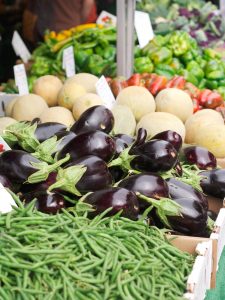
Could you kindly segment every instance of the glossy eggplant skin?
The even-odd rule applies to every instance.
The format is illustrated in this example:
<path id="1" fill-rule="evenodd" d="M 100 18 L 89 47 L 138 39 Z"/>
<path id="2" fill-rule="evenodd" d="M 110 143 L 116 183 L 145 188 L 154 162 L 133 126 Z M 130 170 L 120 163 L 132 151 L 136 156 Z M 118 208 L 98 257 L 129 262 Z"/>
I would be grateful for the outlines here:
<path id="1" fill-rule="evenodd" d="M 132 175 L 124 179 L 120 182 L 118 186 L 121 187 L 125 188 L 134 192 L 138 192 L 148 197 L 156 199 L 159 199 L 163 197 L 169 197 L 169 192 L 167 182 L 160 176 L 156 174 L 146 173 L 136 175 Z M 148 203 L 143 200 L 139 199 L 140 211 L 142 211 L 146 209 L 149 205 Z"/>
<path id="2" fill-rule="evenodd" d="M 119 156 L 121 152 L 127 148 L 128 148 L 128 144 L 122 139 L 120 138 L 114 137 L 114 140 L 116 145 L 116 149 L 114 157 L 115 158 Z"/>
<path id="3" fill-rule="evenodd" d="M 5 176 L 12 182 L 17 184 L 21 184 L 27 180 L 29 176 L 37 171 L 37 169 L 32 166 L 30 162 L 37 163 L 41 163 L 41 161 L 30 154 L 24 151 L 20 150 L 8 150 L 10 151 L 5 151 L 0 157 L 0 166 L 1 174 Z"/>
<path id="4" fill-rule="evenodd" d="M 122 215 L 124 217 L 135 220 L 138 218 L 139 206 L 137 198 L 134 192 L 128 190 L 123 188 L 115 187 L 111 187 L 111 188 L 100 190 L 92 193 L 87 196 L 84 201 L 92 205 L 96 210 L 89 215 L 92 217 L 101 213 L 112 206 L 112 210 L 107 215 L 113 215 L 122 210 L 123 210 Z"/>
<path id="5" fill-rule="evenodd" d="M 208 201 L 204 194 L 197 190 L 192 187 L 192 186 L 185 183 L 177 179 L 174 178 L 170 178 L 166 180 L 168 185 L 169 190 L 169 194 L 171 198 L 175 200 L 176 199 L 184 198 L 189 199 L 193 199 L 201 203 L 201 204 L 206 211 L 208 210 Z"/>
<path id="6" fill-rule="evenodd" d="M 198 168 L 202 170 L 208 170 L 215 169 L 217 166 L 217 161 L 215 156 L 205 148 L 197 146 L 190 146 L 183 149 L 183 152 L 185 160 L 190 164 L 193 164 L 197 165 Z"/>
<path id="7" fill-rule="evenodd" d="M 199 174 L 202 176 L 201 183 L 201 187 L 203 191 L 206 195 L 208 195 L 224 199 L 225 195 L 225 169 L 213 169 L 215 170 L 203 171 Z"/>
<path id="8" fill-rule="evenodd" d="M 128 146 L 132 144 L 134 142 L 134 138 L 126 134 L 118 134 L 114 135 L 114 138 L 118 138 L 124 141 Z"/>
<path id="9" fill-rule="evenodd" d="M 115 141 L 110 136 L 105 133 L 101 131 L 91 131 L 79 135 L 74 138 L 58 153 L 57 158 L 59 159 L 64 158 L 67 153 L 69 153 L 71 162 L 81 157 L 89 155 L 93 155 L 97 156 L 101 158 L 105 161 L 108 161 L 114 156 L 116 148 Z"/>
<path id="10" fill-rule="evenodd" d="M 96 156 L 90 155 L 78 159 L 69 164 L 64 167 L 69 167 L 75 165 L 82 165 L 86 167 L 87 169 L 83 176 L 82 177 L 78 182 L 76 186 L 80 193 L 85 193 L 98 190 L 103 189 L 110 186 L 112 183 L 112 178 L 111 174 L 108 169 L 107 165 L 103 160 Z"/>
<path id="11" fill-rule="evenodd" d="M 52 154 L 56 154 L 55 153 L 61 151 L 72 139 L 76 137 L 76 134 L 71 131 L 61 131 L 56 134 L 57 138 L 57 140 L 60 140 L 59 144 L 57 146 L 56 152 L 54 153 Z"/>
<path id="12" fill-rule="evenodd" d="M 13 186 L 10 180 L 4 175 L 1 175 L 0 173 L 0 183 L 6 188 L 11 189 L 9 190 L 13 191 Z"/>
<path id="13" fill-rule="evenodd" d="M 25 203 L 29 203 L 31 201 L 36 198 L 37 200 L 35 205 L 37 209 L 38 210 L 44 213 L 53 214 L 55 214 L 59 212 L 62 208 L 66 208 L 66 202 L 64 199 L 63 195 L 59 194 L 59 193 L 33 192 L 34 193 L 30 193 L 24 194 L 22 198 L 25 202 Z"/>
<path id="14" fill-rule="evenodd" d="M 109 109 L 102 105 L 99 105 L 91 107 L 85 111 L 73 125 L 70 130 L 76 134 L 78 135 L 79 134 L 95 130 L 104 131 L 102 132 L 108 133 L 111 131 L 114 125 L 114 117 L 112 113 Z"/>
<path id="15" fill-rule="evenodd" d="M 173 146 L 173 145 L 166 141 L 162 140 L 151 140 L 146 142 L 139 146 L 136 146 L 131 149 L 129 153 L 133 155 L 138 155 L 132 160 L 131 164 L 132 168 L 136 170 L 150 172 L 156 172 L 167 171 L 173 168 L 177 161 L 177 152 Z"/>
<path id="16" fill-rule="evenodd" d="M 20 192 L 24 194 L 34 192 L 46 192 L 50 186 L 56 182 L 57 172 L 51 172 L 46 180 L 39 183 L 31 184 L 26 183 L 22 184 L 20 188 Z"/>
<path id="17" fill-rule="evenodd" d="M 217 215 L 214 211 L 210 210 L 208 210 L 207 213 L 208 217 L 209 217 L 214 221 L 216 221 Z"/>
<path id="18" fill-rule="evenodd" d="M 176 132 L 171 130 L 167 130 L 159 133 L 152 137 L 151 139 L 157 139 L 164 140 L 172 144 L 177 151 L 179 151 L 182 145 L 182 139 L 180 135 Z"/>
<path id="19" fill-rule="evenodd" d="M 55 122 L 45 122 L 47 123 L 42 123 L 37 125 L 37 127 L 35 131 L 35 136 L 40 143 L 41 143 L 57 134 L 58 133 L 62 131 L 66 131 L 67 127 L 65 125 Z"/>
<path id="20" fill-rule="evenodd" d="M 197 202 L 194 198 L 190 198 L 182 197 L 183 198 L 179 198 L 173 199 L 182 207 L 181 212 L 182 216 L 170 216 L 169 215 L 168 220 L 171 226 L 174 231 L 177 231 L 183 234 L 193 236 L 201 236 L 203 232 L 205 232 L 207 224 L 207 211 L 202 205 L 198 200 Z"/>

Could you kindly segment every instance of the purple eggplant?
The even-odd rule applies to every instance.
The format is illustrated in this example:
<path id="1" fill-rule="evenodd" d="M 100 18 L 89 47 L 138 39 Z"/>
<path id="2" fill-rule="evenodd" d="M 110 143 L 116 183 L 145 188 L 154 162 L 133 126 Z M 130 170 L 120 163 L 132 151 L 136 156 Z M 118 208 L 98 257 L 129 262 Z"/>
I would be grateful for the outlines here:
<path id="1" fill-rule="evenodd" d="M 141 171 L 154 172 L 160 172 L 167 171 L 173 168 L 177 161 L 177 152 L 173 145 L 166 141 L 162 140 L 151 140 L 144 143 L 139 146 L 135 146 L 131 148 L 129 154 L 136 155 L 136 157 L 131 161 L 131 165 L 133 169 Z"/>
<path id="2" fill-rule="evenodd" d="M 71 131 L 78 135 L 79 134 L 95 130 L 104 131 L 102 132 L 108 133 L 111 131 L 114 125 L 114 117 L 112 113 L 109 109 L 102 105 L 98 105 L 89 108 L 83 113 L 70 129 Z"/>
<path id="3" fill-rule="evenodd" d="M 26 201 L 25 202 L 25 203 L 29 203 L 31 201 L 36 198 L 37 200 L 35 205 L 37 209 L 38 210 L 45 213 L 51 214 L 55 214 L 59 212 L 62 208 L 66 208 L 66 202 L 64 199 L 63 195 L 62 195 L 58 193 L 36 192 L 32 192 L 34 193 L 28 193 L 23 195 L 22 200 Z"/>
<path id="4" fill-rule="evenodd" d="M 93 155 L 97 156 L 101 158 L 105 161 L 108 161 L 114 156 L 116 148 L 115 141 L 110 136 L 105 133 L 101 131 L 91 131 L 79 135 L 74 138 L 65 146 L 63 148 L 57 155 L 58 159 L 64 158 L 67 153 L 71 154 L 70 155 L 70 161 L 73 161 L 81 157 L 89 155 Z"/>
<path id="5" fill-rule="evenodd" d="M 59 133 L 59 132 L 66 131 L 67 127 L 65 125 L 55 122 L 48 122 L 44 123 L 38 124 L 34 134 L 38 141 L 41 143 Z"/>
<path id="6" fill-rule="evenodd" d="M 183 171 L 182 166 L 179 160 L 177 160 L 177 161 L 173 168 L 174 172 L 176 176 L 181 177 L 183 175 Z"/>
<path id="7" fill-rule="evenodd" d="M 116 137 L 114 137 L 114 140 L 116 145 L 116 149 L 115 153 L 114 158 L 118 157 L 122 151 L 124 151 L 127 147 L 128 149 L 128 145 L 123 139 Z"/>
<path id="8" fill-rule="evenodd" d="M 20 150 L 11 150 L 4 152 L 0 157 L 0 166 L 1 174 L 7 177 L 12 182 L 21 184 L 27 180 L 29 176 L 36 172 L 38 170 L 30 163 L 41 163 L 41 161 L 30 154 L 24 151 Z"/>
<path id="9" fill-rule="evenodd" d="M 32 184 L 26 183 L 22 184 L 20 188 L 20 192 L 23 194 L 25 194 L 33 192 L 46 192 L 50 186 L 56 182 L 57 172 L 51 172 L 46 180 L 41 182 Z"/>
<path id="10" fill-rule="evenodd" d="M 119 139 L 124 141 L 128 146 L 130 145 L 135 141 L 134 138 L 126 134 L 117 134 L 113 136 L 115 137 L 113 138 L 117 138 L 115 139 L 119 138 Z"/>
<path id="11" fill-rule="evenodd" d="M 125 188 L 134 192 L 138 192 L 148 197 L 156 199 L 159 199 L 163 197 L 169 198 L 169 192 L 168 188 L 167 183 L 161 176 L 155 174 L 147 173 L 143 173 L 136 175 L 132 175 L 124 179 L 120 182 L 118 186 L 121 187 Z M 147 202 L 140 199 L 139 202 L 141 212 L 149 206 Z"/>
<path id="12" fill-rule="evenodd" d="M 123 171 L 120 167 L 116 166 L 112 167 L 110 167 L 109 170 L 112 177 L 113 184 L 114 183 L 119 182 L 121 180 L 127 175 L 127 172 Z"/>
<path id="13" fill-rule="evenodd" d="M 56 134 L 57 138 L 57 140 L 60 140 L 60 142 L 58 143 L 56 151 L 52 154 L 55 154 L 57 152 L 61 151 L 72 139 L 76 137 L 76 134 L 71 131 L 61 131 Z"/>
<path id="14" fill-rule="evenodd" d="M 95 211 L 90 214 L 90 216 L 94 216 L 103 212 L 111 206 L 112 210 L 108 212 L 108 215 L 113 215 L 117 213 L 122 210 L 122 216 L 130 219 L 137 220 L 139 211 L 139 206 L 137 198 L 134 192 L 128 190 L 124 188 L 113 187 L 106 189 L 100 190 L 87 195 L 84 202 L 91 204 L 95 210 Z"/>
<path id="15" fill-rule="evenodd" d="M 212 219 L 214 221 L 216 221 L 218 215 L 213 211 L 212 210 L 208 210 L 207 213 L 208 217 Z"/>
<path id="16" fill-rule="evenodd" d="M 157 139 L 164 140 L 172 144 L 177 151 L 179 151 L 182 145 L 182 139 L 180 135 L 176 132 L 171 130 L 167 130 L 159 133 L 152 137 L 151 139 Z"/>
<path id="17" fill-rule="evenodd" d="M 11 191 L 15 190 L 13 188 L 13 185 L 9 179 L 4 175 L 1 175 L 0 173 L 0 183 L 6 188 L 10 189 Z"/>
<path id="18" fill-rule="evenodd" d="M 72 177 L 70 182 L 75 184 L 77 190 L 82 194 L 92 191 L 99 190 L 108 187 L 112 184 L 112 177 L 105 162 L 97 156 L 90 155 L 88 156 L 82 157 L 76 160 L 71 163 L 67 164 L 62 172 L 61 178 L 57 177 L 56 184 L 52 185 L 69 192 L 71 191 L 66 188 L 67 183 L 66 181 L 71 178 L 68 178 L 72 172 L 70 167 L 77 166 L 82 166 L 86 168 L 86 170 L 82 176 L 76 183 Z M 60 181 L 64 184 L 60 187 Z M 76 168 L 74 168 L 74 173 L 76 172 Z M 68 173 L 68 167 L 70 171 Z"/>
<path id="19" fill-rule="evenodd" d="M 204 193 L 207 195 L 213 196 L 219 198 L 224 199 L 225 195 L 225 169 L 213 169 L 215 170 L 203 171 L 199 174 L 202 176 L 201 183 L 201 187 Z"/>
<path id="20" fill-rule="evenodd" d="M 200 203 L 207 212 L 208 209 L 208 201 L 206 197 L 205 197 L 203 193 L 193 188 L 192 186 L 185 183 L 177 179 L 173 178 L 170 178 L 166 180 L 168 185 L 170 198 L 171 197 L 174 200 L 184 198 L 189 199 L 193 199 Z"/>
<path id="21" fill-rule="evenodd" d="M 215 169 L 217 166 L 217 161 L 214 155 L 209 151 L 205 148 L 197 146 L 189 146 L 183 149 L 184 159 L 190 164 L 195 164 L 199 169 L 204 170 L 208 170 Z"/>
<path id="22" fill-rule="evenodd" d="M 173 230 L 186 235 L 196 236 L 200 236 L 205 232 L 207 225 L 207 221 L 208 217 L 207 215 L 207 211 L 202 205 L 200 202 L 193 198 L 181 197 L 183 198 L 177 198 L 173 200 L 181 206 L 181 216 L 168 216 L 168 220 Z"/>

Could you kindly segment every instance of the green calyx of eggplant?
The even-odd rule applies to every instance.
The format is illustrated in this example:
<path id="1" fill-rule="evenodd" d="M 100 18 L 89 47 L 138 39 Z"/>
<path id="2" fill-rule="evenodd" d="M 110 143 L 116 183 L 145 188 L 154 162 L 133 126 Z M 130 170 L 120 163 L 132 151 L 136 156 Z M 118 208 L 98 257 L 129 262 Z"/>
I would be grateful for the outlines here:
<path id="1" fill-rule="evenodd" d="M 82 165 L 76 165 L 63 169 L 59 168 L 58 173 L 56 178 L 56 182 L 49 187 L 48 191 L 52 191 L 54 189 L 60 189 L 68 192 L 76 196 L 81 196 L 81 194 L 76 187 L 76 185 L 82 177 L 86 171 L 88 169 Z"/>
<path id="2" fill-rule="evenodd" d="M 68 153 L 64 158 L 50 165 L 48 163 L 44 162 L 36 163 L 32 162 L 31 165 L 37 169 L 37 172 L 34 173 L 28 177 L 27 182 L 31 184 L 40 182 L 46 180 L 51 172 L 57 171 L 61 165 L 65 163 L 70 159 L 70 155 Z"/>
<path id="3" fill-rule="evenodd" d="M 130 155 L 129 152 L 133 145 L 131 145 L 131 146 L 125 149 L 120 153 L 119 157 L 115 159 L 110 162 L 109 161 L 108 168 L 116 166 L 120 167 L 123 171 L 128 172 L 132 170 L 131 164 L 132 160 L 137 156 L 135 155 Z"/>
<path id="4" fill-rule="evenodd" d="M 160 198 L 160 200 L 153 199 L 146 196 L 137 192 L 136 194 L 138 198 L 145 201 L 150 204 L 150 208 L 146 209 L 148 210 L 148 214 L 151 210 L 151 209 L 155 208 L 158 216 L 163 223 L 165 225 L 169 228 L 171 228 L 171 226 L 169 222 L 167 217 L 170 216 L 181 216 L 181 206 L 170 198 Z"/>

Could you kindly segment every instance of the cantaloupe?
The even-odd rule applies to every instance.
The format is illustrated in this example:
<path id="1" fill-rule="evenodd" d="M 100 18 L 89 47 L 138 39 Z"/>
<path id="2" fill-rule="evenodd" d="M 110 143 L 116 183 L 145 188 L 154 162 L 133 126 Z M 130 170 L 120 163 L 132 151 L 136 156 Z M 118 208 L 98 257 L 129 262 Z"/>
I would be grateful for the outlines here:
<path id="1" fill-rule="evenodd" d="M 15 104 L 18 98 L 19 97 L 16 97 L 12 99 L 5 107 L 5 114 L 7 117 L 11 117 L 14 104 Z"/>
<path id="2" fill-rule="evenodd" d="M 58 77 L 51 75 L 40 76 L 34 83 L 33 88 L 33 93 L 38 95 L 40 96 L 47 102 L 48 106 L 56 106 L 58 101 L 57 99 L 58 95 L 59 92 L 63 85 L 61 80 Z"/>
<path id="3" fill-rule="evenodd" d="M 84 87 L 72 81 L 67 81 L 60 90 L 58 96 L 58 105 L 70 109 L 68 110 L 72 110 L 75 100 L 80 97 L 86 94 L 87 93 Z"/>
<path id="4" fill-rule="evenodd" d="M 57 122 L 65 125 L 68 127 L 69 127 L 74 124 L 74 119 L 72 114 L 71 111 L 66 108 L 57 106 L 55 107 L 51 107 L 44 110 L 40 117 L 42 123 L 47 122 Z"/>
<path id="5" fill-rule="evenodd" d="M 112 111 L 114 118 L 115 121 L 113 129 L 113 133 L 116 134 L 125 134 L 133 136 L 135 134 L 136 122 L 135 118 L 131 109 L 128 107 L 124 105 L 122 105 L 117 104 L 113 106 Z"/>
<path id="6" fill-rule="evenodd" d="M 12 124 L 18 122 L 14 119 L 9 117 L 0 117 L 0 135 L 2 135 L 4 130 L 5 130 L 6 127 Z"/>
<path id="7" fill-rule="evenodd" d="M 132 111 L 135 117 L 136 121 L 139 121 L 143 116 L 147 114 L 155 111 L 155 101 L 152 95 L 146 88 L 138 86 L 129 86 L 121 91 L 117 97 L 116 100 L 117 104 L 128 106 Z"/>
<path id="8" fill-rule="evenodd" d="M 78 73 L 80 74 L 76 74 L 68 79 L 67 80 L 66 82 L 73 82 L 80 85 L 84 87 L 87 93 L 96 93 L 96 90 L 95 85 L 97 82 L 99 78 L 96 76 L 92 74 L 86 73 Z"/>
<path id="9" fill-rule="evenodd" d="M 102 99 L 96 94 L 91 93 L 87 93 L 87 94 L 75 99 L 72 112 L 75 119 L 75 120 L 79 120 L 78 119 L 83 112 L 87 110 L 87 109 L 96 105 L 102 105 L 103 103 Z"/>
<path id="10" fill-rule="evenodd" d="M 45 100 L 41 97 L 37 95 L 33 94 L 27 94 L 29 95 L 18 96 L 17 100 L 13 106 L 12 113 L 12 118 L 16 119 L 18 121 L 31 121 L 35 118 L 39 118 L 42 113 L 48 106 Z"/>

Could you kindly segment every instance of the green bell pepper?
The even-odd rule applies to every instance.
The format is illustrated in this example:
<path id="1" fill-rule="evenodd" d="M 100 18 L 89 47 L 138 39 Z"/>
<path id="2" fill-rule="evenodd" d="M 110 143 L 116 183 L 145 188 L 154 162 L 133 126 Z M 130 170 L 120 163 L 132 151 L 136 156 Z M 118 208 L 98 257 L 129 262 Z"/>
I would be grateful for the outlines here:
<path id="1" fill-rule="evenodd" d="M 191 61 L 193 60 L 193 56 L 191 52 L 189 51 L 180 56 L 180 60 L 185 64 L 186 64 Z"/>
<path id="2" fill-rule="evenodd" d="M 185 70 L 183 70 L 182 74 L 186 80 L 187 81 L 195 85 L 196 86 L 198 86 L 199 82 L 197 78 L 196 79 L 195 75 L 193 75 L 191 71 Z"/>
<path id="3" fill-rule="evenodd" d="M 139 58 L 135 58 L 134 63 L 134 72 L 137 73 L 151 73 L 153 71 L 154 67 L 149 57 L 137 57 Z"/>
<path id="4" fill-rule="evenodd" d="M 217 59 L 221 59 L 221 54 L 220 54 L 216 51 L 210 48 L 206 48 L 205 50 L 204 48 L 203 55 L 204 53 L 204 57 L 206 60 Z"/>
<path id="5" fill-rule="evenodd" d="M 134 56 L 135 58 L 143 56 L 142 55 L 142 51 L 140 47 L 136 46 L 135 45 L 134 52 Z"/>
<path id="6" fill-rule="evenodd" d="M 201 68 L 197 62 L 193 61 L 192 61 L 190 62 L 189 62 L 187 66 L 187 70 L 191 72 L 198 80 L 199 83 L 204 77 L 204 72 Z"/>
<path id="7" fill-rule="evenodd" d="M 183 65 L 178 58 L 172 58 L 172 60 L 170 64 L 170 66 L 177 72 L 175 73 L 179 72 L 178 73 L 185 67 Z"/>
<path id="8" fill-rule="evenodd" d="M 161 48 L 150 55 L 151 60 L 153 61 L 155 65 L 164 63 L 167 64 L 171 63 L 172 59 L 172 53 L 167 47 L 163 47 Z"/>
<path id="9" fill-rule="evenodd" d="M 180 56 L 187 52 L 191 47 L 190 41 L 190 37 L 187 32 L 179 31 L 175 31 L 170 35 L 170 39 L 169 42 L 170 48 L 173 52 L 175 56 Z"/>
<path id="10" fill-rule="evenodd" d="M 217 81 L 218 83 L 219 88 L 220 86 L 225 87 L 225 79 L 220 79 L 222 80 Z"/>
<path id="11" fill-rule="evenodd" d="M 209 79 L 214 80 L 223 79 L 225 75 L 224 72 L 223 66 L 216 60 L 209 60 L 205 68 L 205 70 L 206 78 Z"/>
<path id="12" fill-rule="evenodd" d="M 205 85 L 206 87 L 212 90 L 216 89 L 218 86 L 218 81 L 216 80 L 211 80 L 207 79 Z"/>
<path id="13" fill-rule="evenodd" d="M 92 73 L 94 75 L 98 76 L 104 73 L 102 72 L 109 63 L 107 60 L 105 60 L 100 56 L 96 54 L 92 54 L 94 55 L 88 57 L 85 61 L 84 70 L 86 72 Z"/>
<path id="14" fill-rule="evenodd" d="M 159 64 L 155 67 L 154 71 L 156 74 L 167 77 L 168 79 L 172 78 L 175 74 L 175 70 L 169 65 L 163 64 Z"/>
<path id="15" fill-rule="evenodd" d="M 104 47 L 103 58 L 104 58 L 109 61 L 114 61 L 116 56 L 116 48 L 113 46 L 110 45 L 108 46 L 105 48 Z"/>
<path id="16" fill-rule="evenodd" d="M 200 89 L 204 89 L 206 85 L 206 80 L 207 79 L 203 78 L 198 85 L 199 90 Z"/>
<path id="17" fill-rule="evenodd" d="M 86 53 L 87 52 L 81 50 L 77 50 L 77 52 L 76 50 L 74 54 L 75 60 L 76 67 L 77 65 L 80 69 L 81 68 L 84 66 L 85 62 L 90 55 Z"/>
<path id="18" fill-rule="evenodd" d="M 225 100 L 225 87 L 221 86 L 222 87 L 218 87 L 217 91 L 220 93 L 224 100 Z"/>

